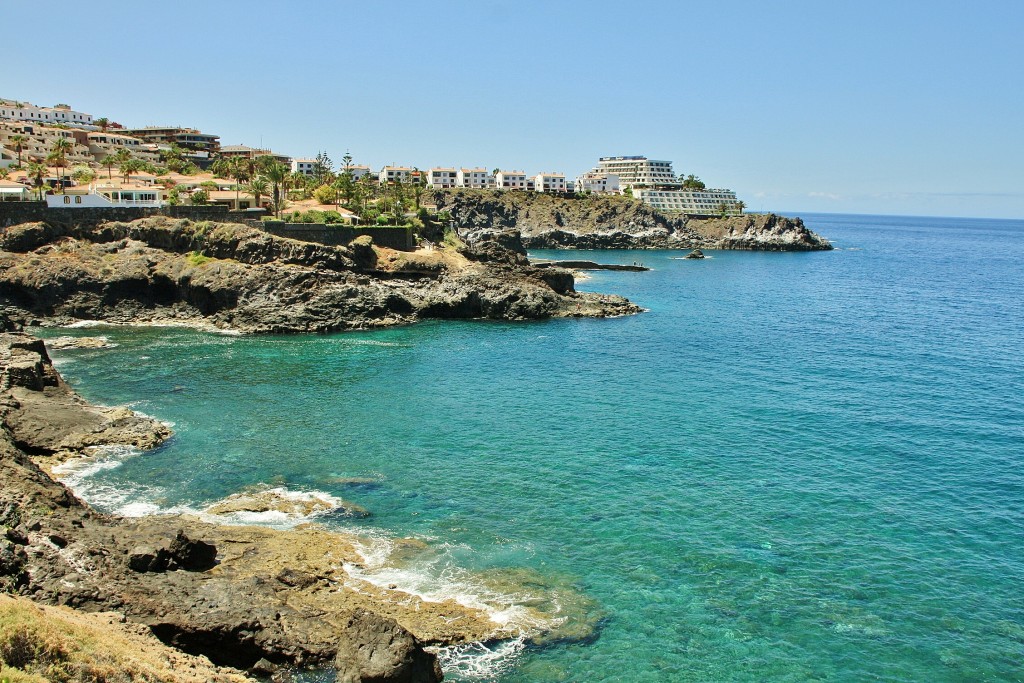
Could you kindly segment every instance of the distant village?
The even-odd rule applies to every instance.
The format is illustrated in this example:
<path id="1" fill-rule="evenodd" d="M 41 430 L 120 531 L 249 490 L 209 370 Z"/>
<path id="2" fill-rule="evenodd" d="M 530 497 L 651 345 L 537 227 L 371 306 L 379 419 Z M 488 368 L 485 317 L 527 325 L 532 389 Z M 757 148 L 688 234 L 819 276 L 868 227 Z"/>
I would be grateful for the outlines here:
<path id="1" fill-rule="evenodd" d="M 367 219 L 385 224 L 388 205 L 395 218 L 406 209 L 406 193 L 414 198 L 418 210 L 422 191 L 462 188 L 565 194 L 628 195 L 657 209 L 694 215 L 737 215 L 746 207 L 730 189 L 708 189 L 695 175 L 676 177 L 670 161 L 651 160 L 644 156 L 602 156 L 592 169 L 571 180 L 559 172 L 528 173 L 508 169 L 385 166 L 375 172 L 368 166 L 354 163 L 347 153 L 337 167 L 324 152 L 313 158 L 295 158 L 269 150 L 239 145 L 220 145 L 220 136 L 185 127 L 157 127 L 127 128 L 104 117 L 95 117 L 62 104 L 49 107 L 0 98 L 0 202 L 45 199 L 50 206 L 157 206 L 180 204 L 224 205 L 231 210 L 281 214 L 282 208 L 334 210 L 345 220 Z"/>

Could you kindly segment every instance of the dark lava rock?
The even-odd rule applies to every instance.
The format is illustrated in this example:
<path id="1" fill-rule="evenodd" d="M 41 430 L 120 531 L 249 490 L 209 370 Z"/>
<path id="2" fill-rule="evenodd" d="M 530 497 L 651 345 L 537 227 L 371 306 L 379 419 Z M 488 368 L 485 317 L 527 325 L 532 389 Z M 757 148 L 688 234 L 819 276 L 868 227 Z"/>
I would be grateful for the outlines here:
<path id="1" fill-rule="evenodd" d="M 689 259 L 703 259 L 706 257 L 700 249 L 694 249 L 684 258 Z"/>
<path id="2" fill-rule="evenodd" d="M 172 541 L 169 548 L 169 553 L 174 565 L 187 571 L 204 571 L 216 565 L 217 546 L 202 541 L 190 539 L 180 530 Z"/>
<path id="3" fill-rule="evenodd" d="M 436 656 L 425 651 L 415 637 L 392 619 L 361 610 L 352 614 L 339 636 L 338 651 L 335 662 L 338 683 L 435 683 L 443 678 Z"/>

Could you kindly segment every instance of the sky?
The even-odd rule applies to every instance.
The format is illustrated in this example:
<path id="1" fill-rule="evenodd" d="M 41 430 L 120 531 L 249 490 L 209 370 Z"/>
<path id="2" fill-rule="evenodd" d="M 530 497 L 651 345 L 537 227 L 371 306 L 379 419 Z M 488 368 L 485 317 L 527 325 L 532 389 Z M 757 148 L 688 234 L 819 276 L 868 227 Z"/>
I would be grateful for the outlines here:
<path id="1" fill-rule="evenodd" d="M 340 1 L 281 0 L 69 3 L 46 13 L 31 3 L 2 0 L 0 96 L 46 106 L 59 103 L 130 126 L 181 125 L 220 135 L 222 144 L 247 144 L 302 158 L 325 150 L 337 165 L 345 153 L 377 170 L 382 165 L 487 167 L 577 175 L 595 166 L 599 156 L 641 155 L 673 162 L 676 173 L 694 173 L 710 186 L 734 189 L 750 210 L 1024 218 L 1024 0 L 778 1 L 573 2 L 520 0 Z"/>

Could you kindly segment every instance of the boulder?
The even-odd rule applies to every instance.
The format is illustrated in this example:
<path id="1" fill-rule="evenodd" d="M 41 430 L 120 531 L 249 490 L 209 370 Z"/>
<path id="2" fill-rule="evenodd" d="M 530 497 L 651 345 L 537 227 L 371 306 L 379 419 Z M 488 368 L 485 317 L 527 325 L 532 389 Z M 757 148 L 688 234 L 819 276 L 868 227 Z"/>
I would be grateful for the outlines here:
<path id="1" fill-rule="evenodd" d="M 703 259 L 706 257 L 700 249 L 694 249 L 684 258 L 689 259 Z"/>
<path id="2" fill-rule="evenodd" d="M 443 676 L 435 654 L 426 652 L 414 636 L 392 619 L 359 609 L 351 615 L 343 626 L 338 642 L 338 651 L 335 661 L 337 672 L 336 683 L 434 683 L 442 680 Z"/>

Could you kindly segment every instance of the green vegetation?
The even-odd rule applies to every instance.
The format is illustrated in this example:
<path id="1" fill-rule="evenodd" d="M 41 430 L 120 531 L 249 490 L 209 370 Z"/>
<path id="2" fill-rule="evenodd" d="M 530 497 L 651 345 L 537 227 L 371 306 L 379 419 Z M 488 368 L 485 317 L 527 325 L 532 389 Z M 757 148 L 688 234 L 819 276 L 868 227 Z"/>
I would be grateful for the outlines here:
<path id="1" fill-rule="evenodd" d="M 197 267 L 213 261 L 214 259 L 205 255 L 198 251 L 191 251 L 186 256 L 186 260 L 192 265 Z"/>

